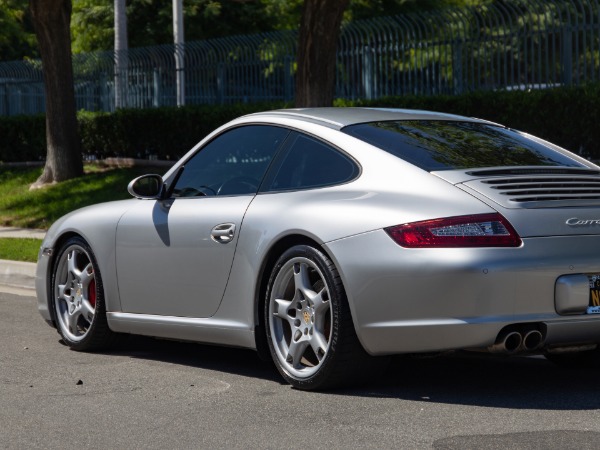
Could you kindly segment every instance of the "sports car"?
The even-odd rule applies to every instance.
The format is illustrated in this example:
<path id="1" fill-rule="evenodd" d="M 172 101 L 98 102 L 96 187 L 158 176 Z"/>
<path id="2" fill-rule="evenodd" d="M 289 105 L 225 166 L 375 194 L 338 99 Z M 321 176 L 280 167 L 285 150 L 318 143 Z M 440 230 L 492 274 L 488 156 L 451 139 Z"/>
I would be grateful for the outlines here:
<path id="1" fill-rule="evenodd" d="M 286 381 L 298 389 L 322 389 L 368 381 L 390 355 L 472 350 L 511 354 L 539 353 L 564 366 L 594 366 L 600 359 L 600 168 L 584 158 L 534 136 L 483 120 L 419 110 L 352 108 L 311 108 L 262 112 L 238 118 L 210 133 L 164 175 L 148 174 L 133 180 L 127 188 L 134 198 L 91 206 L 66 215 L 50 227 L 39 251 L 36 280 L 39 312 L 73 350 L 92 351 L 114 345 L 125 333 L 253 349 L 272 361 Z"/>

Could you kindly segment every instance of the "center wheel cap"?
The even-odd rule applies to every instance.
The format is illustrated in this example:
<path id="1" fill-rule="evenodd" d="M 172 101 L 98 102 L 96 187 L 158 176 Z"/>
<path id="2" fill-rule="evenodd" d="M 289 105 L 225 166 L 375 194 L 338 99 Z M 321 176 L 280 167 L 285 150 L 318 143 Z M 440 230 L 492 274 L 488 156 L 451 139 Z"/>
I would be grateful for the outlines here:
<path id="1" fill-rule="evenodd" d="M 309 311 L 305 310 L 303 313 L 303 317 L 305 324 L 309 325 L 311 318 L 311 313 Z"/>

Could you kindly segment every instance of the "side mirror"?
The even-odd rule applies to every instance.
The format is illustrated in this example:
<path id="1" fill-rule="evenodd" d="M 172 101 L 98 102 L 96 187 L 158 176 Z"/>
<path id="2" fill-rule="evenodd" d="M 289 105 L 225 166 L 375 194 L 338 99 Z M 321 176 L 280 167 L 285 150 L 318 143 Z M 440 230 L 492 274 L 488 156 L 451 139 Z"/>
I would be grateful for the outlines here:
<path id="1" fill-rule="evenodd" d="M 131 181 L 127 188 L 128 192 L 134 197 L 141 199 L 161 199 L 164 189 L 164 182 L 162 176 L 155 174 L 149 174 L 147 175 L 143 175 Z"/>

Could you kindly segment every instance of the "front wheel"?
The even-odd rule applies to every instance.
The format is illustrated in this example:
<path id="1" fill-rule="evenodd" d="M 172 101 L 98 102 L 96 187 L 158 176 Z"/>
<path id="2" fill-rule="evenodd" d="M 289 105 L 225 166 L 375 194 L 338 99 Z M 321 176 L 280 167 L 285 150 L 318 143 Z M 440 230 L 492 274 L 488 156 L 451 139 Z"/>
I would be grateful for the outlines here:
<path id="1" fill-rule="evenodd" d="M 101 275 L 95 258 L 89 245 L 81 237 L 72 237 L 60 249 L 53 270 L 52 284 L 53 304 L 57 325 L 57 329 L 63 340 L 67 345 L 75 350 L 85 351 L 102 349 L 110 346 L 116 341 L 117 335 L 110 330 L 107 323 L 103 288 Z"/>
<path id="2" fill-rule="evenodd" d="M 310 390 L 344 386 L 366 381 L 372 373 L 372 358 L 364 351 L 356 335 L 342 282 L 333 262 L 321 251 L 311 246 L 299 245 L 289 249 L 280 257 L 272 271 L 268 286 L 265 308 L 265 319 L 267 339 L 273 360 L 280 373 L 295 388 Z"/>

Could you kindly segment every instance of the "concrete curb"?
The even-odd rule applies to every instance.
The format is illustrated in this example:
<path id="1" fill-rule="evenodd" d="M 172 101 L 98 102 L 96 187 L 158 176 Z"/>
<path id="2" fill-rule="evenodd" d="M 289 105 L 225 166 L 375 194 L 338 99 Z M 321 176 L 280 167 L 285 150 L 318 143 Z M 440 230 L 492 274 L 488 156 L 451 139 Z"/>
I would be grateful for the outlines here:
<path id="1" fill-rule="evenodd" d="M 35 284 L 36 264 L 34 263 L 14 261 L 4 260 L 0 260 L 0 290 L 4 287 L 35 291 Z"/>
<path id="2" fill-rule="evenodd" d="M 35 283 L 36 265 L 35 263 L 5 260 L 0 259 L 0 292 L 14 293 L 35 296 Z M 28 229 L 9 227 L 0 227 L 0 238 L 28 238 L 43 239 L 46 233 L 46 230 Z"/>

